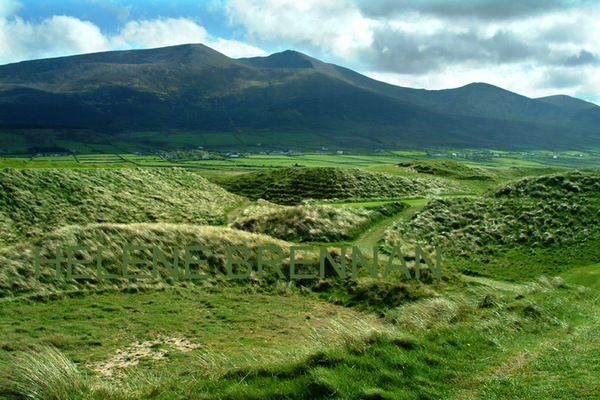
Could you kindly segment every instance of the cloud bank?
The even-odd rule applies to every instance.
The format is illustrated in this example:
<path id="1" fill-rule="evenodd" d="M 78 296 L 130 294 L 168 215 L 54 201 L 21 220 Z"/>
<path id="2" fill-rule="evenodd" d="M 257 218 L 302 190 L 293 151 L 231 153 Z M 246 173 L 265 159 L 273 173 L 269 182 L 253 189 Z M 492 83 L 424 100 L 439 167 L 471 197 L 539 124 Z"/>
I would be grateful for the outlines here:
<path id="1" fill-rule="evenodd" d="M 136 20 L 127 22 L 117 34 L 106 34 L 94 23 L 70 16 L 60 15 L 33 22 L 24 20 L 17 15 L 18 11 L 22 6 L 18 3 L 13 1 L 0 0 L 0 64 L 40 58 L 44 58 L 121 49 L 150 48 L 189 43 L 202 43 L 233 58 L 267 55 L 265 51 L 257 47 L 235 40 L 213 37 L 201 26 L 191 19 L 183 17 L 177 18 L 161 18 L 146 20 Z"/>
<path id="2" fill-rule="evenodd" d="M 534 97 L 562 92 L 600 102 L 599 84 L 600 64 L 600 2 L 593 0 L 525 0 L 517 2 L 496 2 L 488 0 L 355 0 L 304 1 L 246 0 L 229 0 L 223 6 L 233 25 L 245 30 L 249 39 L 291 43 L 300 50 L 321 51 L 323 56 L 347 61 L 347 65 L 363 71 L 373 77 L 401 85 L 434 89 L 465 85 L 474 81 L 486 81 Z"/>
<path id="3" fill-rule="evenodd" d="M 487 0 L 223 0 L 210 0 L 210 14 L 194 15 L 192 3 L 179 6 L 180 17 L 172 12 L 169 18 L 160 16 L 161 0 L 151 2 L 153 8 L 122 1 L 118 3 L 94 0 L 93 3 L 118 10 L 118 27 L 109 32 L 90 16 L 56 15 L 35 19 L 23 19 L 19 15 L 26 6 L 14 0 L 0 0 L 0 63 L 117 49 L 148 48 L 188 43 L 202 43 L 234 58 L 266 55 L 265 49 L 274 50 L 295 49 L 325 60 L 355 69 L 372 77 L 399 85 L 435 89 L 461 86 L 474 81 L 487 82 L 532 97 L 564 93 L 600 103 L 600 3 L 596 0 L 524 0 L 517 2 L 502 2 Z M 207 26 L 220 32 L 220 37 L 211 35 Z M 210 25 L 215 21 L 223 21 L 220 26 Z M 199 22 L 202 17 L 208 25 Z"/>

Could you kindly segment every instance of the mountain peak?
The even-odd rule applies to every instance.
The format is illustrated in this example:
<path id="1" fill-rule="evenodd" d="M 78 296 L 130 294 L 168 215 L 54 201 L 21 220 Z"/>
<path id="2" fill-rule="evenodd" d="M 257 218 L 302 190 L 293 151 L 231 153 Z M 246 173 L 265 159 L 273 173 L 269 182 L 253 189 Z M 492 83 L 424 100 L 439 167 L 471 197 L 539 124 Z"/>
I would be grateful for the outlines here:
<path id="1" fill-rule="evenodd" d="M 285 50 L 285 51 L 264 57 L 241 58 L 237 60 L 251 66 L 261 68 L 289 68 L 293 69 L 302 68 L 315 68 L 315 65 L 313 61 L 318 61 L 309 57 L 302 53 L 292 50 Z"/>
<path id="2" fill-rule="evenodd" d="M 580 110 L 592 109 L 600 107 L 597 105 L 580 99 L 565 95 L 553 95 L 551 96 L 541 97 L 536 99 L 536 100 L 549 104 L 565 108 Z"/>
<path id="3" fill-rule="evenodd" d="M 498 90 L 507 91 L 507 90 L 491 84 L 484 82 L 473 82 L 468 84 L 461 87 L 457 88 L 457 90 Z"/>

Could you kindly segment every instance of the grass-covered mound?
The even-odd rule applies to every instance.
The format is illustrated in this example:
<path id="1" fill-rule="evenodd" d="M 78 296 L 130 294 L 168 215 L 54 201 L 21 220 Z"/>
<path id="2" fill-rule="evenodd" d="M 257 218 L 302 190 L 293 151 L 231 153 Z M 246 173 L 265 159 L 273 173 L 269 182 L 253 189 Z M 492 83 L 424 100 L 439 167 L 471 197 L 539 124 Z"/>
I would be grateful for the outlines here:
<path id="1" fill-rule="evenodd" d="M 400 222 L 388 231 L 384 239 L 384 246 L 399 244 L 406 246 L 423 243 L 440 245 L 445 256 L 455 260 L 463 271 L 490 275 L 511 279 L 529 278 L 542 274 L 554 275 L 574 266 L 591 264 L 598 261 L 600 254 L 600 176 L 594 173 L 573 172 L 536 178 L 528 178 L 512 183 L 478 198 L 449 198 L 432 200 L 422 211 L 409 221 Z"/>
<path id="2" fill-rule="evenodd" d="M 348 207 L 338 207 L 323 205 L 313 205 L 283 206 L 259 200 L 257 204 L 246 208 L 241 216 L 236 219 L 232 226 L 239 229 L 257 233 L 263 233 L 281 239 L 295 241 L 333 242 L 352 239 L 374 222 L 382 218 L 391 216 L 408 207 L 406 204 L 397 202 L 385 204 L 377 207 L 362 208 Z"/>
<path id="3" fill-rule="evenodd" d="M 25 170 L 5 169 L 0 171 L 0 243 L 13 243 L 29 238 L 35 238 L 59 226 L 71 224 L 82 224 L 107 222 L 117 223 L 163 222 L 203 224 L 223 224 L 226 210 L 240 202 L 240 198 L 196 175 L 179 169 L 59 170 Z"/>
<path id="4" fill-rule="evenodd" d="M 281 204 L 297 204 L 307 199 L 387 199 L 438 195 L 444 193 L 461 192 L 464 188 L 457 182 L 428 177 L 427 179 L 415 178 L 409 178 L 387 174 L 368 172 L 360 169 L 352 168 L 313 167 L 308 168 L 284 168 L 232 176 L 215 176 L 211 178 L 215 182 L 231 192 L 254 199 L 262 199 Z"/>
<path id="5" fill-rule="evenodd" d="M 267 236 L 223 227 L 179 224 L 111 224 L 105 223 L 82 226 L 69 226 L 56 229 L 43 238 L 30 243 L 7 246 L 0 249 L 0 297 L 28 295 L 51 296 L 64 292 L 121 288 L 160 288 L 167 284 L 183 283 L 188 284 L 223 283 L 227 274 L 227 246 L 244 246 L 250 250 L 250 264 L 256 266 L 256 250 L 258 246 L 277 246 L 282 248 L 289 267 L 289 255 L 287 243 Z M 206 249 L 191 252 L 191 260 L 207 260 L 206 264 L 191 264 L 189 274 L 208 275 L 206 279 L 186 279 L 184 266 L 185 256 L 185 246 L 206 246 Z M 128 265 L 127 274 L 149 275 L 149 278 L 123 279 L 123 250 L 124 246 L 142 246 L 146 249 L 126 251 L 128 259 L 144 261 L 141 265 Z M 67 275 L 67 246 L 84 246 L 85 250 L 72 252 L 72 258 L 81 260 L 85 263 L 73 263 L 72 274 L 79 279 L 70 279 Z M 35 248 L 39 249 L 40 260 L 56 260 L 58 254 L 61 261 L 60 277 L 57 277 L 56 265 L 46 263 L 40 264 L 38 278 L 35 272 Z M 175 251 L 179 251 L 178 277 L 174 278 L 169 268 L 173 267 Z M 99 277 L 97 266 L 98 254 L 100 254 L 102 275 L 116 275 L 115 279 Z M 267 277 L 273 277 L 276 271 L 266 266 L 263 271 Z M 233 264 L 233 272 L 240 273 L 241 266 Z M 233 257 L 240 260 L 245 254 L 236 252 Z M 269 252 L 264 252 L 266 259 L 277 256 Z M 154 264 L 157 268 L 157 278 L 152 277 Z M 156 255 L 156 263 L 153 247 L 157 248 L 162 255 Z M 82 280 L 83 275 L 91 276 Z M 286 273 L 286 269 L 282 264 L 282 270 Z"/>
<path id="6" fill-rule="evenodd" d="M 459 162 L 444 160 L 418 160 L 397 164 L 397 167 L 403 169 L 408 173 L 425 174 L 438 177 L 451 178 L 461 180 L 492 181 L 498 177 L 497 171 L 490 168 L 470 166 Z"/>

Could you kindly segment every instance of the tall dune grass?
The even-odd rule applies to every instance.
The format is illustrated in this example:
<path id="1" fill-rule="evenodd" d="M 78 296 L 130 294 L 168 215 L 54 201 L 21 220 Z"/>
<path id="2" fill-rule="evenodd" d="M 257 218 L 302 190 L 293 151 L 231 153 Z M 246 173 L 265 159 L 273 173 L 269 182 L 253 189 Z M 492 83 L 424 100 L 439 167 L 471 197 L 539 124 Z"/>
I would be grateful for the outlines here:
<path id="1" fill-rule="evenodd" d="M 77 224 L 82 225 L 93 223 L 125 223 L 160 222 L 219 225 L 224 223 L 227 210 L 240 202 L 241 198 L 228 192 L 195 174 L 174 168 L 170 169 L 123 169 L 111 170 L 105 169 L 83 170 L 22 170 L 8 169 L 0 170 L 0 244 L 8 244 L 40 237 L 44 234 L 60 226 Z"/>

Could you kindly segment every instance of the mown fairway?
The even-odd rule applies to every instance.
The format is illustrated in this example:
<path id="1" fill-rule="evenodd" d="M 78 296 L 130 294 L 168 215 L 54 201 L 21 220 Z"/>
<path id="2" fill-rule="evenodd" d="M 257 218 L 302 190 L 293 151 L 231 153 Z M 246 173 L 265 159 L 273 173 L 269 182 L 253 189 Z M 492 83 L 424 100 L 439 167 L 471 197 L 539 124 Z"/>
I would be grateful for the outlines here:
<path id="1" fill-rule="evenodd" d="M 0 269 L 0 396 L 16 399 L 238 399 L 295 398 L 393 399 L 600 398 L 600 346 L 597 340 L 600 305 L 598 265 L 598 198 L 600 179 L 597 172 L 534 168 L 495 168 L 426 159 L 399 166 L 381 165 L 364 170 L 340 168 L 290 168 L 239 175 L 201 174 L 173 168 L 3 169 L 0 173 Z M 399 269 L 382 278 L 393 246 L 400 246 L 413 276 L 414 245 L 422 246 L 431 257 L 439 244 L 443 257 L 442 279 L 437 281 L 424 265 L 421 280 L 407 279 Z M 102 270 L 120 275 L 123 246 L 142 246 L 131 254 L 144 263 L 133 267 L 133 273 L 150 273 L 153 256 L 150 246 L 156 246 L 166 258 L 158 263 L 157 277 L 146 279 L 98 279 L 93 249 L 102 245 Z M 373 247 L 377 248 L 379 278 L 370 277 L 366 267 L 359 265 L 357 277 L 340 278 L 333 267 L 342 261 L 341 246 L 357 246 L 371 265 Z M 169 270 L 177 249 L 187 245 L 206 246 L 196 254 L 209 262 L 193 267 L 207 279 L 174 279 Z M 35 246 L 43 259 L 52 259 L 67 246 L 85 246 L 75 252 L 75 274 L 93 276 L 75 281 L 46 264 L 35 277 Z M 249 261 L 253 271 L 247 279 L 227 279 L 227 246 L 247 246 L 251 251 Z M 257 251 L 263 245 L 283 248 L 282 279 L 270 265 L 261 278 L 257 273 Z M 299 256 L 305 263 L 298 270 L 311 278 L 290 280 L 290 246 L 311 246 Z M 324 277 L 319 277 L 319 246 L 329 248 Z M 244 266 L 236 265 L 234 273 L 244 273 Z M 348 248 L 347 271 L 352 271 Z"/>

